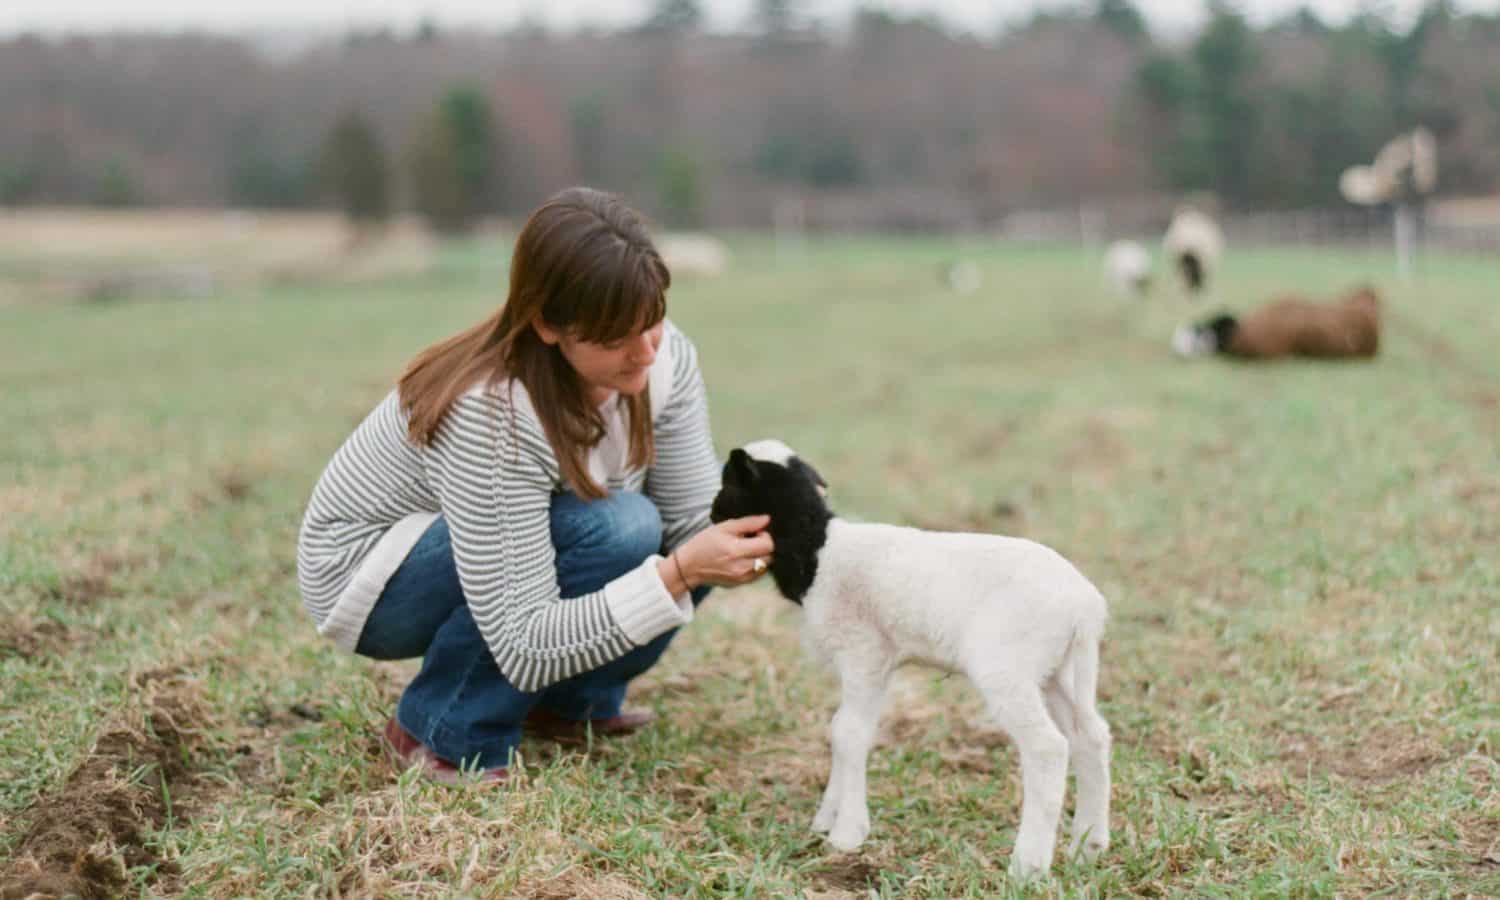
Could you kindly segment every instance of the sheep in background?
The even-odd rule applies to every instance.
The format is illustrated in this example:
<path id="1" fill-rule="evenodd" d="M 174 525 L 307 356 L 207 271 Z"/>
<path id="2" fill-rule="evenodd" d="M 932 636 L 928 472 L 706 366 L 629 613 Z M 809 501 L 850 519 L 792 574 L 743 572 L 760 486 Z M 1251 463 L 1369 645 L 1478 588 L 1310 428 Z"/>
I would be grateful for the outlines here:
<path id="1" fill-rule="evenodd" d="M 1349 358 L 1372 357 L 1378 353 L 1380 324 L 1379 297 L 1372 288 L 1365 286 L 1352 291 L 1333 303 L 1319 304 L 1295 296 L 1278 299 L 1244 316 L 1220 315 L 1196 325 L 1181 325 L 1173 335 L 1173 348 L 1180 356 L 1197 356 L 1217 353 L 1247 359 L 1266 359 L 1290 356 L 1325 358 Z"/>
<path id="2" fill-rule="evenodd" d="M 686 275 L 718 276 L 727 271 L 731 258 L 727 245 L 721 240 L 710 235 L 699 233 L 669 233 L 658 236 L 655 241 L 658 252 L 672 275 Z"/>
<path id="3" fill-rule="evenodd" d="M 982 286 L 983 280 L 982 272 L 976 264 L 966 258 L 953 261 L 945 262 L 938 267 L 941 281 L 949 290 L 962 295 L 972 294 Z"/>
<path id="4" fill-rule="evenodd" d="M 1139 242 L 1132 240 L 1118 240 L 1111 243 L 1106 250 L 1104 260 L 1105 275 L 1110 287 L 1122 296 L 1143 297 L 1149 289 L 1152 272 L 1152 259 L 1148 250 Z"/>
<path id="5" fill-rule="evenodd" d="M 1108 610 L 1100 592 L 1062 556 L 1035 541 L 985 534 L 945 533 L 845 521 L 828 509 L 823 478 L 780 441 L 760 441 L 731 451 L 710 515 L 711 521 L 768 513 L 775 551 L 768 569 L 780 594 L 805 608 L 804 628 L 809 648 L 831 664 L 841 678 L 842 702 L 832 722 L 832 770 L 812 827 L 842 851 L 861 845 L 870 829 L 865 770 L 891 674 L 903 662 L 923 663 L 967 675 L 984 697 L 990 715 L 1007 733 L 1019 752 L 1023 786 L 1022 811 L 1009 871 L 1021 878 L 1048 871 L 1052 862 L 1070 758 L 1079 784 L 1070 845 L 1091 859 L 1109 844 L 1110 733 L 1095 707 L 1099 646 Z"/>
<path id="6" fill-rule="evenodd" d="M 1218 224 L 1206 214 L 1191 206 L 1183 206 L 1176 212 L 1163 239 L 1163 247 L 1167 258 L 1176 269 L 1189 295 L 1194 298 L 1203 293 L 1222 256 L 1224 245 L 1223 233 Z"/>

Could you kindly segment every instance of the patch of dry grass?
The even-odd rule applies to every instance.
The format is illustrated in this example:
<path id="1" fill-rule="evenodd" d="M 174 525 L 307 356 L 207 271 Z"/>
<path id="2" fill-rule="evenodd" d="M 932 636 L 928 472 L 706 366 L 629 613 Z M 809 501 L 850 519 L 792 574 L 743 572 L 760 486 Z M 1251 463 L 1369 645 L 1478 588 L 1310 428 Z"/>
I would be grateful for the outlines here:
<path id="1" fill-rule="evenodd" d="M 203 298 L 253 287 L 295 283 L 363 283 L 422 274 L 433 266 L 437 247 L 416 218 L 401 218 L 380 232 L 354 232 L 336 213 L 199 210 L 128 210 L 28 209 L 0 215 L 0 303 L 107 301 L 136 298 L 188 297 Z"/>

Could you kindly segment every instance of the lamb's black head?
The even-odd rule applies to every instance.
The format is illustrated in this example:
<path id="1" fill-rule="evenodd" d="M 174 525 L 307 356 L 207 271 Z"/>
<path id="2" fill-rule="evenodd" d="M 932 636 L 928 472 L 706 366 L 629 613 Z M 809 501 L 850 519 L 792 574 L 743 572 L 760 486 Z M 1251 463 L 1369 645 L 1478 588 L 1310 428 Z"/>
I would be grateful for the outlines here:
<path id="1" fill-rule="evenodd" d="M 775 544 L 769 571 L 780 593 L 799 604 L 816 577 L 819 551 L 826 543 L 829 523 L 833 516 L 826 503 L 826 481 L 781 441 L 763 440 L 733 450 L 723 470 L 722 487 L 709 510 L 712 522 L 763 514 L 771 516 L 769 529 Z"/>
<path id="2" fill-rule="evenodd" d="M 1196 325 L 1181 325 L 1175 332 L 1173 338 L 1173 347 L 1178 354 L 1184 356 L 1198 356 L 1225 352 L 1238 327 L 1237 321 L 1233 316 L 1221 314 Z"/>
<path id="3" fill-rule="evenodd" d="M 1223 353 L 1232 339 L 1238 326 L 1235 317 L 1225 314 L 1221 314 L 1208 321 L 1203 327 L 1212 332 L 1215 350 Z"/>
<path id="4" fill-rule="evenodd" d="M 784 443 L 774 440 L 761 440 L 733 450 L 723 468 L 721 489 L 711 506 L 710 519 L 716 523 L 728 519 L 761 514 L 771 514 L 774 528 L 779 517 L 795 520 L 808 515 L 829 515 L 826 502 L 827 484 L 818 472 L 802 460 Z"/>

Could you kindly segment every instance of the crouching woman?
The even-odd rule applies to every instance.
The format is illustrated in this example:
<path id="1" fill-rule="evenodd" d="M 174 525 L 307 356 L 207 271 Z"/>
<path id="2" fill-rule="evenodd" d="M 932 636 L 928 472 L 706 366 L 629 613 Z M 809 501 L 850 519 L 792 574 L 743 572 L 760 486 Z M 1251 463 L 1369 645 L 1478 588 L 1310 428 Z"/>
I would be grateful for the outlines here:
<path id="1" fill-rule="evenodd" d="M 553 734 L 592 726 L 598 734 L 634 730 L 652 716 L 622 708 L 628 682 L 655 663 L 711 584 L 740 584 L 764 572 L 772 547 L 764 516 L 709 525 L 709 507 L 720 482 L 695 346 L 664 317 L 670 276 L 639 217 L 615 197 L 577 187 L 554 196 L 529 217 L 514 247 L 507 300 L 493 316 L 419 353 L 387 395 L 337 451 L 316 484 L 298 538 L 298 574 L 302 597 L 319 630 L 343 649 L 380 660 L 423 658 L 383 733 L 388 750 L 401 766 L 417 764 L 437 780 L 502 781 L 524 730 Z"/>

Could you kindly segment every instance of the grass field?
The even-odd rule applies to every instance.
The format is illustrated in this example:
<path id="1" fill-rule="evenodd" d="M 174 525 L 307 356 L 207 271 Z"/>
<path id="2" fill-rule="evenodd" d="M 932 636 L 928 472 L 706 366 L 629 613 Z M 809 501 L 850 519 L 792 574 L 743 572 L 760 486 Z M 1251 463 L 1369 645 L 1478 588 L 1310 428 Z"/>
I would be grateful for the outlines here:
<path id="1" fill-rule="evenodd" d="M 991 896 L 1017 890 L 1004 878 L 1021 794 L 1014 759 L 966 684 L 914 670 L 900 680 L 870 766 L 872 837 L 859 854 L 837 855 L 808 830 L 826 772 L 831 677 L 801 657 L 795 608 L 755 587 L 718 594 L 631 696 L 663 716 L 649 732 L 584 748 L 526 742 L 522 777 L 505 791 L 457 792 L 392 773 L 374 739 L 413 667 L 344 657 L 316 636 L 295 591 L 293 538 L 319 469 L 419 347 L 483 315 L 501 299 L 505 247 L 477 242 L 446 248 L 432 270 L 364 286 L 286 287 L 198 299 L 0 306 L 0 685 L 0 892 L 239 896 Z M 1113 605 L 1101 676 L 1104 713 L 1115 729 L 1113 847 L 1096 867 L 1061 861 L 1039 895 L 1465 896 L 1500 891 L 1500 356 L 1500 262 L 1430 258 L 1416 284 L 1393 284 L 1387 258 L 1289 250 L 1232 252 L 1218 300 L 1240 309 L 1282 288 L 1325 294 L 1372 277 L 1399 314 L 1376 363 L 1244 366 L 1174 360 L 1165 343 L 1172 324 L 1197 310 L 1165 294 L 1132 309 L 1101 291 L 1094 254 L 1071 249 L 964 245 L 986 275 L 978 294 L 948 294 L 934 275 L 953 243 L 842 239 L 779 262 L 765 242 L 743 240 L 730 276 L 674 286 L 670 314 L 700 345 L 720 451 L 764 435 L 784 438 L 830 477 L 836 508 L 851 517 L 1020 534 L 1054 544 L 1096 581 Z"/>

